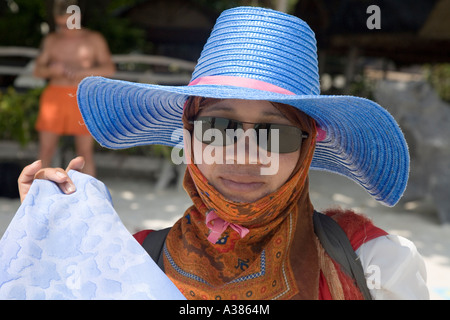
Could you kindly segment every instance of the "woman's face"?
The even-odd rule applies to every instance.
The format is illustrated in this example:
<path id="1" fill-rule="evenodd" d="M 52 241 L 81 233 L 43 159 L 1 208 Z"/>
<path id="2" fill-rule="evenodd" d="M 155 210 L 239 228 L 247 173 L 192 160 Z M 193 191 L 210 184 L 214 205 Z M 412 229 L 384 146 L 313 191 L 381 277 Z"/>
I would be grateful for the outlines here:
<path id="1" fill-rule="evenodd" d="M 242 149 L 240 154 L 237 149 L 238 143 L 230 146 L 222 147 L 223 161 L 207 161 L 212 152 L 204 152 L 208 145 L 201 143 L 203 160 L 193 159 L 199 169 L 213 187 L 229 200 L 246 203 L 253 202 L 275 191 L 285 183 L 293 171 L 299 158 L 300 150 L 289 153 L 278 153 L 275 157 L 271 157 L 271 153 L 264 152 L 258 153 L 252 152 L 256 143 L 253 139 L 247 138 L 241 143 L 245 143 L 245 162 L 237 158 L 242 155 Z M 283 114 L 268 101 L 225 99 L 215 101 L 200 111 L 197 117 L 221 117 L 245 122 L 258 123 L 271 123 L 293 125 Z M 261 170 L 275 164 L 268 164 L 268 158 L 277 159 L 275 170 L 270 170 L 272 174 L 261 174 Z M 253 124 L 244 124 L 243 129 L 253 128 Z M 192 134 L 192 144 L 196 138 Z M 257 154 L 266 154 L 265 158 Z M 235 151 L 229 152 L 231 147 Z M 215 160 L 217 156 L 213 154 Z"/>

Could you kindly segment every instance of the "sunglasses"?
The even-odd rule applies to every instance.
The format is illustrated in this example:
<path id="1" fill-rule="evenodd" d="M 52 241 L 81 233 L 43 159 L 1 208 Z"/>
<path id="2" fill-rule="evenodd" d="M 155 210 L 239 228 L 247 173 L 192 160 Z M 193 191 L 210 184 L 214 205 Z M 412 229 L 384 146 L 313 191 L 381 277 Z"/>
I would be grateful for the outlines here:
<path id="1" fill-rule="evenodd" d="M 300 148 L 303 139 L 308 137 L 308 133 L 304 132 L 300 129 L 294 126 L 281 124 L 267 123 L 256 123 L 239 121 L 220 117 L 197 117 L 195 121 L 190 121 L 191 124 L 194 124 L 194 135 L 197 140 L 205 144 L 216 146 L 226 146 L 234 144 L 244 135 L 243 124 L 252 124 L 256 134 L 256 139 L 258 146 L 271 153 L 272 146 L 271 139 L 276 131 L 278 135 L 278 153 L 290 153 L 296 151 Z"/>

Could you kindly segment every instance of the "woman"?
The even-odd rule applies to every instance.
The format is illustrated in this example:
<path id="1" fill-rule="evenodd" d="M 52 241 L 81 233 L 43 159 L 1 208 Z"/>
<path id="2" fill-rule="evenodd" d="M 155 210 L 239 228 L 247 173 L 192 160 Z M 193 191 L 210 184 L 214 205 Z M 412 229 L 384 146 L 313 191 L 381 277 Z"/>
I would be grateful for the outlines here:
<path id="1" fill-rule="evenodd" d="M 168 232 L 163 251 L 164 272 L 187 298 L 198 299 L 363 299 L 363 294 L 353 281 L 330 256 L 316 236 L 314 220 L 314 208 L 308 194 L 308 172 L 310 168 L 330 171 L 349 177 L 364 188 L 379 202 L 391 207 L 399 200 L 406 186 L 409 167 L 409 158 L 405 140 L 396 122 L 382 107 L 371 101 L 357 97 L 320 95 L 315 36 L 305 22 L 293 16 L 264 8 L 241 7 L 223 11 L 216 24 L 198 62 L 189 86 L 175 87 L 136 84 L 94 77 L 83 80 L 78 89 L 78 101 L 85 123 L 96 140 L 105 147 L 122 148 L 148 144 L 179 145 L 180 130 L 184 128 L 184 153 L 188 164 L 183 185 L 194 203 Z M 370 290 L 371 297 L 377 299 L 428 298 L 424 264 L 414 245 L 404 238 L 391 235 L 376 227 L 367 218 L 349 211 L 334 210 L 326 213 L 342 226 L 368 277 L 372 267 L 380 268 L 379 277 Z M 70 193 L 76 188 L 62 169 L 41 169 L 38 162 L 25 168 L 19 181 L 19 189 L 23 198 L 34 177 L 47 179 L 60 183 L 61 189 Z M 143 231 L 134 236 L 143 244 L 152 231 Z M 79 158 L 73 160 L 68 169 L 79 169 L 84 161 Z"/>

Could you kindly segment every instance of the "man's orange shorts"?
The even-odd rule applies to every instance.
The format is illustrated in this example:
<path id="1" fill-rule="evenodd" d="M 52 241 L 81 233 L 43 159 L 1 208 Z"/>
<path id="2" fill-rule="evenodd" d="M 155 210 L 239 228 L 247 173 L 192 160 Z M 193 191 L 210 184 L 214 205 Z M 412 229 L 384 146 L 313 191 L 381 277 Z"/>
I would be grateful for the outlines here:
<path id="1" fill-rule="evenodd" d="M 88 135 L 90 134 L 83 120 L 77 104 L 76 93 L 78 87 L 68 86 L 63 86 L 49 85 L 43 92 L 40 99 L 40 106 L 38 118 L 35 126 L 37 131 L 42 131 L 51 132 L 60 135 Z"/>

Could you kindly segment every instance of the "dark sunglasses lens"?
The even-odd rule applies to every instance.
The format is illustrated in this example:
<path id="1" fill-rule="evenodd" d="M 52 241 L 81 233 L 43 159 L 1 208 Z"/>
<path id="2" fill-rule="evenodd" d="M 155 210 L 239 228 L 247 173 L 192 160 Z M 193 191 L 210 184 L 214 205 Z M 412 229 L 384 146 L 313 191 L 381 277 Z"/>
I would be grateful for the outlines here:
<path id="1" fill-rule="evenodd" d="M 242 126 L 237 122 L 229 119 L 212 117 L 199 117 L 195 122 L 194 132 L 195 138 L 205 144 L 216 146 L 224 146 L 229 145 L 235 143 L 236 138 L 234 134 L 235 130 Z"/>
<path id="2" fill-rule="evenodd" d="M 267 146 L 266 150 L 269 152 L 288 153 L 295 152 L 300 148 L 302 141 L 302 132 L 299 128 L 291 126 L 286 125 L 270 124 L 270 130 L 268 130 L 268 137 L 260 136 L 259 135 L 259 139 L 265 139 L 265 141 L 259 140 L 259 145 L 263 147 Z"/>
<path id="3" fill-rule="evenodd" d="M 211 117 L 199 117 L 195 120 L 194 135 L 197 140 L 205 144 L 216 146 L 225 146 L 233 144 L 239 139 L 242 133 L 235 130 L 242 129 L 242 123 L 231 119 Z M 276 124 L 257 124 L 255 127 L 257 134 L 258 145 L 269 152 L 288 153 L 296 151 L 300 148 L 302 140 L 302 131 L 298 128 L 293 126 Z"/>

